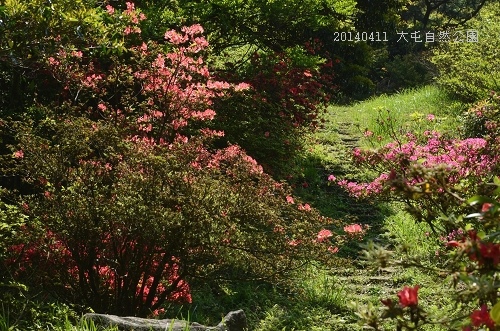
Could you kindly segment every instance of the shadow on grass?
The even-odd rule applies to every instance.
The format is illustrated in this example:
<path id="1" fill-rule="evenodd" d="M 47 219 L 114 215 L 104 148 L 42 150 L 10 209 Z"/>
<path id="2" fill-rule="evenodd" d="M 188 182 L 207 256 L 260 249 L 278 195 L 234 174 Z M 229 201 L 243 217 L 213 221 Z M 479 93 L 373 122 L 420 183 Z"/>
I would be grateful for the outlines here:
<path id="1" fill-rule="evenodd" d="M 343 246 L 339 252 L 339 256 L 354 259 L 358 256 L 361 249 L 359 244 L 372 240 L 379 242 L 383 240 L 382 234 L 386 231 L 383 228 L 385 218 L 392 214 L 391 209 L 382 203 L 375 201 L 363 200 L 359 200 L 349 195 L 344 189 L 337 185 L 328 181 L 328 175 L 341 176 L 353 172 L 352 165 L 349 160 L 344 160 L 339 167 L 337 164 L 333 169 L 329 169 L 328 165 L 325 166 L 323 161 L 319 156 L 309 154 L 301 160 L 301 174 L 294 184 L 295 188 L 295 194 L 315 208 L 324 216 L 341 221 L 344 225 L 357 223 L 363 226 L 368 225 L 368 230 L 362 241 L 352 241 Z M 342 233 L 344 229 L 332 229 Z M 367 174 L 359 174 L 363 177 Z"/>
<path id="2" fill-rule="evenodd" d="M 339 278 L 338 273 L 344 268 L 350 272 L 359 266 L 357 260 L 362 249 L 360 245 L 370 240 L 382 241 L 384 219 L 391 214 L 390 209 L 370 201 L 359 201 L 353 198 L 337 185 L 330 185 L 327 179 L 330 174 L 341 176 L 355 172 L 347 158 L 343 159 L 342 165 L 333 167 L 326 165 L 321 157 L 309 153 L 297 164 L 299 172 L 291 183 L 295 188 L 295 195 L 319 210 L 322 215 L 340 221 L 345 225 L 356 223 L 370 226 L 362 241 L 353 240 L 340 247 L 340 251 L 332 258 L 337 259 L 332 270 L 326 270 L 320 266 L 311 268 L 296 277 L 294 286 L 286 288 L 263 282 L 220 283 L 207 281 L 191 284 L 196 290 L 193 294 L 193 304 L 181 307 L 173 306 L 168 309 L 168 317 L 185 318 L 189 314 L 191 320 L 207 325 L 216 325 L 225 314 L 232 310 L 243 309 L 247 315 L 249 329 L 258 331 L 269 330 L 299 330 L 328 325 L 330 330 L 358 330 L 355 325 L 356 317 L 348 306 L 347 299 L 350 294 L 344 279 Z M 343 234 L 342 227 L 333 230 Z"/>

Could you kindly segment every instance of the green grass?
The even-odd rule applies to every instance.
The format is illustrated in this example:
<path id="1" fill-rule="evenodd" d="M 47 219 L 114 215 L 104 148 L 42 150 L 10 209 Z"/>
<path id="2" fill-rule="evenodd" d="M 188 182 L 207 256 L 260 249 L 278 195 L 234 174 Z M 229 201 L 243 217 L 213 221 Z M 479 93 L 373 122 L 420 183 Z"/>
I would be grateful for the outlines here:
<path id="1" fill-rule="evenodd" d="M 57 331 L 118 331 L 118 328 L 116 327 L 103 328 L 97 325 L 91 320 L 82 319 L 76 323 L 70 321 L 68 317 L 66 316 L 65 320 L 61 320 L 56 323 L 46 323 L 46 330 Z M 15 323 L 11 323 L 9 320 L 9 314 L 4 312 L 5 313 L 0 314 L 0 331 L 22 331 L 26 330 L 27 325 L 20 326 Z M 28 330 L 36 330 L 42 327 L 43 321 L 40 321 L 39 327 L 35 326 L 28 326 L 31 328 Z"/>
<path id="2" fill-rule="evenodd" d="M 408 90 L 392 95 L 384 95 L 362 102 L 347 106 L 330 106 L 325 117 L 328 122 L 327 131 L 319 134 L 318 139 L 332 139 L 327 136 L 334 132 L 361 138 L 366 130 L 374 132 L 375 136 L 384 134 L 379 130 L 378 119 L 385 120 L 389 117 L 394 120 L 395 127 L 399 128 L 405 131 L 413 131 L 422 132 L 426 130 L 436 130 L 444 132 L 456 129 L 456 118 L 459 113 L 467 108 L 466 104 L 454 100 L 445 92 L 432 84 L 420 88 Z M 436 120 L 432 121 L 426 120 L 429 114 L 436 115 Z M 361 139 L 361 146 L 369 146 L 367 139 Z M 383 137 L 381 143 L 388 142 L 387 138 Z"/>
<path id="3" fill-rule="evenodd" d="M 440 247 L 437 243 L 428 224 L 424 223 L 417 223 L 402 209 L 405 207 L 394 204 L 397 209 L 394 214 L 387 217 L 384 222 L 385 229 L 392 240 L 403 245 L 404 253 L 417 257 L 429 257 L 429 254 L 433 255 L 437 254 L 435 253 Z"/>

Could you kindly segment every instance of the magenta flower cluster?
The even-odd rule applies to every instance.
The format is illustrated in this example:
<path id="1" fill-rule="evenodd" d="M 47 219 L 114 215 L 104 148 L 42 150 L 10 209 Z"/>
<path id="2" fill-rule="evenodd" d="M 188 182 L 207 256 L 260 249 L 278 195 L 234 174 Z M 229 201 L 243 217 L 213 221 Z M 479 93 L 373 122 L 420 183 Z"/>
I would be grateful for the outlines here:
<path id="1" fill-rule="evenodd" d="M 391 142 L 377 150 L 362 150 L 358 148 L 353 151 L 353 156 L 356 163 L 376 170 L 380 175 L 370 182 L 361 183 L 347 180 L 338 180 L 330 174 L 328 181 L 336 183 L 345 189 L 352 195 L 359 198 L 382 194 L 385 190 L 390 190 L 390 182 L 394 180 L 403 180 L 406 186 L 417 186 L 423 184 L 426 179 L 410 174 L 410 168 L 417 165 L 430 169 L 439 169 L 447 173 L 447 184 L 454 184 L 471 177 L 482 177 L 490 173 L 499 161 L 499 156 L 494 147 L 483 138 L 455 139 L 448 139 L 435 132 L 425 131 L 424 136 L 424 144 L 420 143 L 415 135 L 408 135 L 408 141 L 404 143 L 398 142 Z"/>

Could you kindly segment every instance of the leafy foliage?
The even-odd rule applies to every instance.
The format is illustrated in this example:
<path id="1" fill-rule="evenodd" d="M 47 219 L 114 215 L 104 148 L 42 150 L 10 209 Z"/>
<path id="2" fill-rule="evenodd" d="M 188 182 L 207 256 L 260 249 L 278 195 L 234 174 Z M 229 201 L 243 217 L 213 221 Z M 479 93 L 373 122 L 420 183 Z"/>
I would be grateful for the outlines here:
<path id="1" fill-rule="evenodd" d="M 494 5 L 495 1 L 477 0 L 468 0 L 452 1 L 448 0 L 442 1 L 418 1 L 410 1 L 405 5 L 406 9 L 403 15 L 404 19 L 412 24 L 419 23 L 413 27 L 425 29 L 423 30 L 436 29 L 443 29 L 460 26 L 476 16 L 486 3 Z"/>
<path id="2" fill-rule="evenodd" d="M 498 80 L 500 65 L 497 54 L 499 46 L 499 40 L 497 36 L 500 32 L 500 23 L 498 20 L 499 10 L 497 4 L 492 4 L 484 7 L 480 14 L 476 19 L 470 21 L 466 28 L 477 30 L 479 42 L 475 43 L 460 42 L 443 43 L 439 49 L 435 50 L 431 59 L 436 65 L 439 72 L 438 83 L 463 100 L 470 102 L 475 102 L 479 100 L 487 98 L 491 91 L 498 91 L 500 82 Z"/>

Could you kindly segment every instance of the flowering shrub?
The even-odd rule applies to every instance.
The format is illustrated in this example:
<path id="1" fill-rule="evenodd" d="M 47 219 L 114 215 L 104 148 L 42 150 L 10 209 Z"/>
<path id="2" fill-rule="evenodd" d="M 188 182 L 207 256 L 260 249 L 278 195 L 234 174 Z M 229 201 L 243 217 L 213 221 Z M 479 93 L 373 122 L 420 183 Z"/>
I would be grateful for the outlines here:
<path id="1" fill-rule="evenodd" d="M 32 234 L 30 240 L 11 247 L 8 260 L 18 279 L 36 282 L 72 300 L 83 301 L 98 311 L 145 314 L 158 311 L 166 300 L 190 301 L 189 278 L 196 277 L 225 278 L 227 270 L 244 270 L 245 278 L 285 281 L 289 273 L 301 266 L 304 258 L 326 259 L 324 252 L 332 242 L 337 242 L 332 232 L 327 243 L 315 241 L 319 229 L 330 223 L 307 204 L 286 202 L 292 198 L 286 186 L 274 182 L 256 163 L 236 146 L 210 153 L 194 138 L 185 143 L 151 145 L 149 141 L 125 141 L 112 124 L 69 117 L 54 128 L 56 134 L 48 141 L 35 133 L 49 129 L 41 126 L 34 131 L 26 127 L 20 128 L 19 140 L 25 155 L 19 169 L 38 193 L 22 198 L 27 207 L 26 213 L 33 221 L 24 230 Z"/>
<path id="2" fill-rule="evenodd" d="M 467 196 L 475 195 L 481 187 L 481 183 L 491 180 L 493 174 L 497 171 L 500 154 L 496 137 L 456 139 L 448 138 L 437 132 L 425 131 L 422 135 L 407 133 L 404 138 L 389 143 L 376 150 L 362 150 L 358 148 L 354 150 L 353 157 L 356 164 L 376 172 L 378 176 L 370 182 L 360 183 L 337 178 L 331 174 L 328 178 L 328 182 L 338 184 L 355 197 L 360 198 L 376 197 L 403 201 L 407 205 L 410 212 L 420 220 L 428 222 L 434 229 L 437 225 L 435 221 L 442 213 L 449 215 L 453 213 L 458 214 L 466 212 L 461 204 Z M 464 225 L 453 222 L 448 224 L 442 224 L 445 230 L 450 231 Z M 388 132 L 396 136 L 395 132 L 389 127 Z"/>
<path id="3" fill-rule="evenodd" d="M 10 123 L 11 137 L 11 170 L 31 189 L 16 196 L 23 211 L 30 219 L 23 230 L 24 235 L 7 252 L 8 267 L 15 278 L 72 302 L 84 303 L 100 312 L 143 315 L 160 313 L 165 301 L 191 302 L 189 279 L 199 278 L 226 279 L 236 276 L 240 279 L 257 279 L 282 282 L 307 259 L 326 259 L 325 252 L 336 237 L 332 232 L 325 242 L 316 240 L 318 231 L 331 223 L 309 205 L 293 198 L 288 187 L 272 180 L 258 163 L 236 144 L 215 148 L 211 141 L 224 136 L 224 131 L 210 128 L 208 124 L 216 115 L 213 105 L 220 97 L 250 89 L 247 83 L 229 83 L 214 79 L 202 57 L 208 45 L 198 24 L 165 32 L 165 44 L 141 41 L 139 23 L 146 18 L 130 2 L 122 10 L 107 5 L 101 12 L 113 24 L 121 26 L 114 38 L 122 37 L 121 50 L 96 54 L 92 45 L 59 44 L 58 52 L 46 57 L 43 69 L 53 77 L 46 84 L 56 92 L 40 101 L 37 111 L 44 116 Z"/>
<path id="4" fill-rule="evenodd" d="M 325 93 L 324 86 L 330 76 L 321 75 L 321 67 L 332 67 L 332 60 L 324 63 L 318 58 L 314 58 L 307 60 L 313 63 L 293 63 L 298 60 L 293 57 L 293 54 L 281 53 L 274 53 L 270 55 L 255 53 L 251 59 L 251 67 L 255 74 L 250 77 L 248 81 L 259 93 L 258 98 L 264 98 L 270 102 L 277 103 L 281 111 L 280 115 L 287 122 L 296 127 L 300 126 L 305 127 L 310 125 L 314 126 L 318 125 L 317 117 L 319 109 L 317 109 L 319 103 L 323 101 L 329 101 L 328 97 Z M 308 44 L 309 52 L 314 53 L 313 47 Z"/>
<path id="5" fill-rule="evenodd" d="M 462 135 L 465 137 L 482 137 L 493 141 L 500 136 L 500 95 L 492 90 L 490 96 L 487 100 L 481 101 L 476 104 L 461 116 L 462 122 Z"/>
<path id="6" fill-rule="evenodd" d="M 477 305 L 481 308 L 472 311 L 467 314 L 462 314 L 459 318 L 434 320 L 418 302 L 418 286 L 411 288 L 406 286 L 398 293 L 399 303 L 395 303 L 390 299 L 381 300 L 384 306 L 380 314 L 375 313 L 372 309 L 362 309 L 358 314 L 364 323 L 379 331 L 381 319 L 393 319 L 397 322 L 396 330 L 414 330 L 419 326 L 426 324 L 439 324 L 454 330 L 461 327 L 463 331 L 481 330 L 481 327 L 485 327 L 489 330 L 496 330 L 500 323 L 500 305 L 499 286 L 496 280 L 498 272 L 500 245 L 497 234 L 499 229 L 498 221 L 500 202 L 488 203 L 487 209 L 483 203 L 481 213 L 470 215 L 479 218 L 479 222 L 473 222 L 469 225 L 482 230 L 481 239 L 476 230 L 471 229 L 466 234 L 461 231 L 456 233 L 461 237 L 460 241 L 446 239 L 444 245 L 448 248 L 447 255 L 450 259 L 445 267 L 451 278 L 455 291 L 455 297 L 457 301 Z M 483 197 L 475 197 L 468 201 L 473 205 L 491 199 Z M 455 235 L 450 239 L 456 239 Z"/>
<path id="7" fill-rule="evenodd" d="M 48 59 L 49 66 L 60 83 L 66 97 L 72 98 L 77 104 L 77 112 L 83 107 L 89 107 L 88 111 L 91 118 L 106 118 L 119 125 L 128 124 L 132 139 L 145 139 L 153 143 L 170 143 L 175 140 L 182 141 L 187 139 L 189 122 L 212 120 L 216 114 L 211 107 L 213 98 L 222 96 L 226 90 L 231 89 L 238 91 L 247 88 L 248 84 L 231 85 L 225 82 L 213 80 L 200 53 L 209 45 L 201 35 L 204 29 L 199 25 L 182 28 L 182 34 L 173 30 L 165 32 L 165 38 L 173 48 L 165 55 L 160 46 L 153 43 L 143 43 L 139 46 L 131 46 L 128 50 L 134 61 L 130 62 L 117 58 L 107 72 L 99 68 L 103 66 L 91 60 L 85 61 L 80 57 L 76 57 L 63 49 L 54 57 Z M 220 134 L 206 129 L 203 134 L 210 136 Z"/>
<path id="8" fill-rule="evenodd" d="M 315 129 L 319 124 L 318 114 L 325 109 L 324 102 L 328 101 L 329 90 L 334 90 L 331 81 L 332 60 L 323 59 L 313 53 L 317 46 L 309 43 L 302 47 L 296 47 L 279 52 L 255 52 L 246 64 L 236 68 L 228 67 L 229 74 L 222 71 L 221 75 L 230 81 L 235 80 L 243 80 L 253 87 L 245 93 L 232 96 L 215 104 L 219 120 L 213 124 L 216 130 L 224 129 L 227 141 L 237 143 L 263 165 L 264 169 L 276 178 L 284 179 L 294 166 L 294 159 L 303 146 L 304 133 Z"/>
<path id="9" fill-rule="evenodd" d="M 446 188 L 439 182 L 433 182 L 428 178 L 424 178 L 420 173 L 422 168 L 431 169 L 447 177 L 441 178 L 448 184 L 458 184 L 461 180 L 473 177 L 479 178 L 487 174 L 495 168 L 498 156 L 492 155 L 492 150 L 485 139 L 479 138 L 470 138 L 463 140 L 443 138 L 438 132 L 424 132 L 427 139 L 425 144 L 419 145 L 415 136 L 411 135 L 406 143 L 394 142 L 388 144 L 376 151 L 362 150 L 358 149 L 354 150 L 354 160 L 358 163 L 382 170 L 389 170 L 378 177 L 370 183 L 357 183 L 340 180 L 336 182 L 357 197 L 366 197 L 380 194 L 391 186 L 386 184 L 390 182 L 393 186 L 400 185 L 401 189 L 409 192 L 424 193 L 438 192 Z"/>
<path id="10" fill-rule="evenodd" d="M 389 117 L 380 123 L 382 132 L 395 140 L 375 150 L 354 149 L 353 160 L 359 165 L 375 172 L 375 179 L 370 182 L 360 183 L 338 178 L 331 174 L 326 179 L 330 185 L 337 184 L 359 199 L 369 198 L 387 199 L 404 202 L 409 212 L 419 221 L 426 221 L 440 237 L 442 247 L 439 251 L 439 262 L 433 261 L 431 266 L 408 254 L 399 260 L 391 259 L 392 252 L 376 244 L 369 244 L 365 253 L 367 260 L 384 268 L 390 266 L 415 267 L 434 272 L 438 275 L 448 274 L 454 290 L 452 295 L 463 310 L 456 316 L 439 319 L 432 315 L 418 297 L 419 286 L 411 287 L 405 286 L 398 294 L 399 300 L 383 299 L 381 308 L 360 308 L 358 314 L 362 322 L 375 330 L 382 330 L 384 320 L 392 320 L 396 330 L 418 330 L 429 324 L 439 325 L 449 330 L 496 330 L 500 324 L 500 301 L 498 279 L 500 256 L 499 224 L 500 210 L 500 184 L 498 163 L 500 158 L 498 127 L 499 97 L 493 92 L 488 100 L 478 103 L 463 116 L 462 138 L 451 138 L 437 132 L 405 133 L 398 130 Z M 366 129 L 365 136 L 373 139 L 374 133 Z M 435 116 L 428 116 L 426 120 L 435 121 Z"/>
<path id="11" fill-rule="evenodd" d="M 381 300 L 384 306 L 379 315 L 371 309 L 362 309 L 358 314 L 366 324 L 378 331 L 382 320 L 387 319 L 394 319 L 397 325 L 396 330 L 414 330 L 426 324 L 438 324 L 446 327 L 450 330 L 481 330 L 485 327 L 489 330 L 496 330 L 500 324 L 500 304 L 499 285 L 497 281 L 500 259 L 500 241 L 498 235 L 499 230 L 500 204 L 498 200 L 500 189 L 500 181 L 497 177 L 495 181 L 497 187 L 492 197 L 484 197 L 476 196 L 467 201 L 472 206 L 480 206 L 480 212 L 468 215 L 469 224 L 468 231 L 458 230 L 444 239 L 443 244 L 447 261 L 445 265 L 435 271 L 440 272 L 445 272 L 451 276 L 451 281 L 455 290 L 454 296 L 456 301 L 478 307 L 458 317 L 437 320 L 428 314 L 423 306 L 419 304 L 417 292 L 419 287 L 405 287 L 398 293 L 399 303 L 395 303 L 390 299 Z M 375 257 L 376 247 L 368 251 L 368 256 Z M 417 261 L 407 261 L 409 265 L 420 266 Z"/>
<path id="12" fill-rule="evenodd" d="M 390 298 L 382 300 L 383 306 L 377 313 L 374 308 L 361 309 L 358 314 L 364 323 L 379 331 L 383 319 L 394 320 L 397 330 L 416 330 L 427 324 L 438 324 L 450 330 L 496 330 L 500 324 L 500 307 L 499 286 L 497 281 L 500 261 L 499 219 L 500 215 L 500 180 L 497 176 L 499 156 L 496 113 L 498 109 L 498 98 L 493 92 L 491 100 L 479 104 L 467 113 L 468 120 L 464 127 L 468 137 L 461 139 L 447 138 L 436 132 L 424 132 L 420 138 L 415 134 L 407 134 L 405 140 L 400 139 L 373 151 L 354 150 L 355 161 L 378 172 L 379 176 L 370 183 L 358 183 L 340 180 L 331 174 L 327 179 L 331 183 L 337 183 L 358 198 L 374 197 L 389 198 L 405 202 L 410 212 L 420 220 L 425 220 L 441 237 L 440 263 L 429 268 L 439 274 L 448 274 L 454 289 L 453 298 L 469 310 L 454 318 L 435 319 L 418 300 L 417 292 L 419 287 L 405 287 L 398 293 L 399 301 L 394 303 Z M 397 261 L 390 259 L 390 252 L 372 243 L 365 252 L 368 260 L 387 266 L 396 265 L 429 269 L 420 261 L 409 256 Z M 396 131 L 389 128 L 388 132 L 396 136 Z"/>

